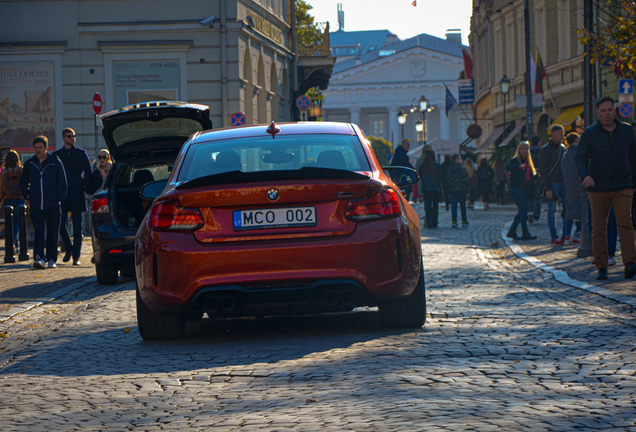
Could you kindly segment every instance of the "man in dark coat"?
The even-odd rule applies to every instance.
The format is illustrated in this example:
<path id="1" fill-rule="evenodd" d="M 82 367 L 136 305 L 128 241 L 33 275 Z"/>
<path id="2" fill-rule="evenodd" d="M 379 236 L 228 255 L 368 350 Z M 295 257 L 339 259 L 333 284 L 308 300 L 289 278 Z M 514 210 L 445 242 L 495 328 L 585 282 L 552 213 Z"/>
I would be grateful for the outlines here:
<path id="1" fill-rule="evenodd" d="M 411 168 L 413 168 L 409 157 L 407 153 L 410 147 L 410 139 L 404 139 L 401 144 L 401 145 L 397 147 L 391 160 L 391 166 L 401 166 Z M 409 198 L 412 190 L 412 185 L 404 188 L 405 193 L 407 198 Z"/>
<path id="2" fill-rule="evenodd" d="M 603 96 L 596 101 L 597 122 L 586 129 L 581 136 L 575 158 L 577 170 L 587 190 L 592 214 L 592 242 L 595 264 L 598 271 L 597 280 L 607 280 L 608 255 L 607 236 L 607 226 L 610 204 L 614 210 L 619 234 L 625 278 L 633 278 L 636 274 L 636 251 L 634 230 L 631 218 L 632 199 L 636 183 L 636 135 L 630 126 L 617 120 L 614 99 L 609 96 Z"/>
<path id="3" fill-rule="evenodd" d="M 34 260 L 33 267 L 37 269 L 44 269 L 48 260 L 48 268 L 56 268 L 58 237 L 60 218 L 60 204 L 67 195 L 67 181 L 64 168 L 59 159 L 53 154 L 47 152 L 48 140 L 45 136 L 38 136 L 33 141 L 35 155 L 24 164 L 19 184 L 24 198 L 29 201 L 31 219 L 33 223 L 35 233 L 34 238 Z"/>
<path id="4" fill-rule="evenodd" d="M 636 276 L 636 247 L 634 243 L 634 230 L 631 217 L 632 197 L 636 184 L 636 136 L 629 124 L 616 121 L 616 111 L 614 99 L 610 96 L 603 96 L 596 101 L 596 115 L 599 121 L 583 131 L 575 159 L 577 171 L 586 188 L 592 211 L 592 250 L 594 254 L 594 261 L 598 270 L 597 280 L 607 280 L 608 255 L 607 242 L 607 220 L 611 204 L 614 209 L 621 246 L 621 253 L 625 267 L 624 278 L 630 279 Z"/>
<path id="5" fill-rule="evenodd" d="M 559 238 L 556 226 L 556 210 L 559 197 L 563 203 L 564 209 L 567 207 L 566 200 L 566 190 L 564 185 L 561 164 L 566 148 L 562 143 L 564 136 L 564 128 L 560 125 L 552 125 L 550 141 L 539 150 L 539 171 L 548 201 L 548 209 L 547 222 L 551 237 L 551 242 L 552 246 L 559 246 L 564 244 L 563 239 L 571 234 L 572 221 L 565 220 L 563 223 L 563 235 Z"/>
<path id="6" fill-rule="evenodd" d="M 64 166 L 66 172 L 68 184 L 68 193 L 66 198 L 62 203 L 62 220 L 60 226 L 60 234 L 65 246 L 66 252 L 62 262 L 68 262 L 72 254 L 73 261 L 73 265 L 80 265 L 79 258 L 81 253 L 82 239 L 83 234 L 82 225 L 82 213 L 87 210 L 84 195 L 84 187 L 90 180 L 92 170 L 89 158 L 86 151 L 75 146 L 76 136 L 75 131 L 70 128 L 65 128 L 62 132 L 64 147 L 52 153 L 58 157 Z M 71 212 L 73 225 L 73 243 L 71 246 L 71 241 L 67 227 L 67 214 Z"/>

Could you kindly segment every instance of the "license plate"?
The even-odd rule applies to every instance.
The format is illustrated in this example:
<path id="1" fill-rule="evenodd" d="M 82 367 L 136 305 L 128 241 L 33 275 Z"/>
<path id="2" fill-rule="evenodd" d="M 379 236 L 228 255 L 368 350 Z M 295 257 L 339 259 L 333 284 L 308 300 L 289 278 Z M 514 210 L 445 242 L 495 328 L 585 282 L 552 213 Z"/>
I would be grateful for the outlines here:
<path id="1" fill-rule="evenodd" d="M 233 211 L 233 224 L 234 230 L 266 229 L 316 226 L 316 211 L 315 207 L 294 207 L 292 208 L 277 208 Z"/>

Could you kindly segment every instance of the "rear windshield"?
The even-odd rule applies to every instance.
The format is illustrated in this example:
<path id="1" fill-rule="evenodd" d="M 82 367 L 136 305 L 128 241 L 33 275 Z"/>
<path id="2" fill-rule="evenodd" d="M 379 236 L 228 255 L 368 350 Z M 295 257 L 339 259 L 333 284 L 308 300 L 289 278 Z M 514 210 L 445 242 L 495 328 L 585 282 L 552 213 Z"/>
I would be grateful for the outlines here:
<path id="1" fill-rule="evenodd" d="M 246 138 L 195 144 L 188 149 L 183 166 L 179 173 L 178 181 L 186 181 L 210 175 L 239 170 L 245 173 L 263 171 L 288 170 L 296 170 L 306 167 L 315 167 L 337 169 L 352 171 L 370 171 L 370 167 L 360 143 L 356 136 L 338 135 L 290 135 L 286 136 Z"/>
<path id="2" fill-rule="evenodd" d="M 202 126 L 197 120 L 185 118 L 166 118 L 157 121 L 147 120 L 140 120 L 125 124 L 114 129 L 112 135 L 115 142 L 118 147 L 123 146 L 129 143 L 142 140 L 166 139 L 183 138 L 184 143 L 193 133 L 204 130 Z"/>

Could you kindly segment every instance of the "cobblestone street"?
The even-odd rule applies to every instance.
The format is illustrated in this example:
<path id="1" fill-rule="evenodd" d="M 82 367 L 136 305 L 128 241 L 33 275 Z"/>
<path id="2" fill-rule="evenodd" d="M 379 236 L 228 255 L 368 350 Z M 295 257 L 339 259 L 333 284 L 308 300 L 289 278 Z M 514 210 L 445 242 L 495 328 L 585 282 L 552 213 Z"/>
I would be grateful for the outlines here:
<path id="1" fill-rule="evenodd" d="M 470 211 L 468 228 L 450 229 L 450 215 L 440 207 L 440 228 L 422 230 L 429 317 L 425 327 L 417 331 L 383 330 L 376 309 L 357 309 L 352 313 L 299 317 L 213 321 L 206 319 L 189 326 L 185 340 L 143 343 L 136 329 L 134 282 L 124 278 L 116 286 L 84 285 L 50 302 L 13 316 L 0 324 L 7 337 L 0 342 L 0 427 L 1 431 L 68 430 L 214 430 L 314 431 L 515 430 L 636 430 L 636 320 L 631 306 L 556 281 L 553 276 L 516 257 L 501 239 L 501 230 L 514 214 L 513 210 Z M 7 270 L 0 267 L 0 277 L 6 280 Z"/>

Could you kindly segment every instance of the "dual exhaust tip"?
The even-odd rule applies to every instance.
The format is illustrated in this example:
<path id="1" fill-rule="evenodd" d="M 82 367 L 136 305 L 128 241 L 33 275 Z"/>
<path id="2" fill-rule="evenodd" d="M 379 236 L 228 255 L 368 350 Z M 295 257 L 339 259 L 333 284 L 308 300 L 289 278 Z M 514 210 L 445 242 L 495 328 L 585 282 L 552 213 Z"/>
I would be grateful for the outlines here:
<path id="1" fill-rule="evenodd" d="M 204 306 L 204 310 L 208 313 L 216 313 L 220 311 L 231 312 L 235 310 L 236 306 L 236 301 L 234 297 L 229 295 L 224 296 L 216 296 L 208 297 L 205 301 Z"/>

